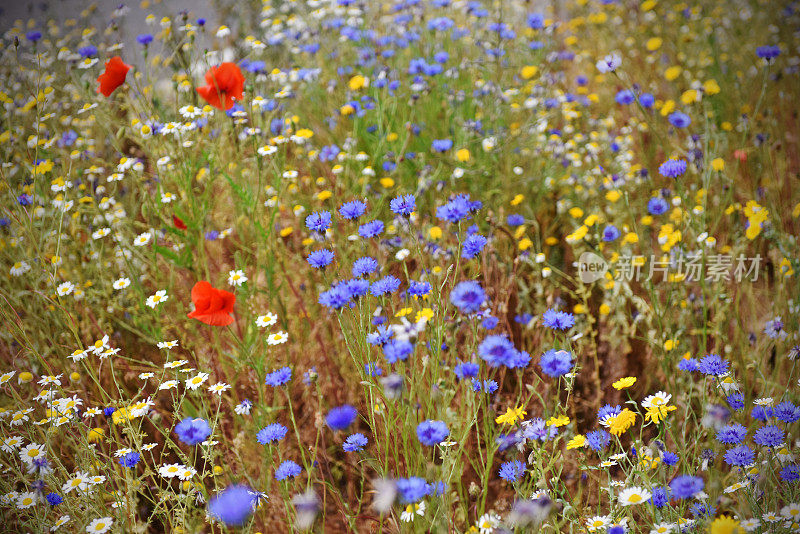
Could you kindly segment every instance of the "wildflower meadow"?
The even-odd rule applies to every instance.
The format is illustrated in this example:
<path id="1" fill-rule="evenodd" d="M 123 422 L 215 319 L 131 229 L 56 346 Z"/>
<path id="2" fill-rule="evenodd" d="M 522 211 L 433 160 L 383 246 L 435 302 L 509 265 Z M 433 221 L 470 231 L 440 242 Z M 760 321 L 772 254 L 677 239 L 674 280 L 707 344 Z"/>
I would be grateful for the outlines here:
<path id="1" fill-rule="evenodd" d="M 0 15 L 0 299 L 0 532 L 151 533 L 700 533 L 723 534 L 800 532 L 800 249 L 800 2 L 778 0 L 560 0 L 242 0 L 67 3 L 51 1 L 27 9 L 24 19 Z"/>

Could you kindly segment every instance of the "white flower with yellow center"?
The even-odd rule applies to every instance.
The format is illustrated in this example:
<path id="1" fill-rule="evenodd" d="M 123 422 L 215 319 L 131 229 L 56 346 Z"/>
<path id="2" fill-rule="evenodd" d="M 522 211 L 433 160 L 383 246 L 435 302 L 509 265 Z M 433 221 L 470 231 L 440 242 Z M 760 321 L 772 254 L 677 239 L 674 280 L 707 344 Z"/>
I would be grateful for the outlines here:
<path id="1" fill-rule="evenodd" d="M 31 443 L 19 450 L 19 454 L 22 461 L 29 465 L 35 460 L 44 457 L 45 453 L 45 449 L 42 445 L 35 443 Z"/>
<path id="2" fill-rule="evenodd" d="M 651 496 L 650 492 L 643 488 L 635 486 L 631 486 L 622 490 L 618 498 L 619 503 L 624 506 L 628 506 L 640 504 L 646 502 Z"/>
<path id="3" fill-rule="evenodd" d="M 666 393 L 667 392 L 659 391 L 655 394 L 647 397 L 642 401 L 642 406 L 647 409 L 654 408 L 659 406 L 663 406 L 669 403 L 671 399 L 671 395 Z"/>
<path id="4" fill-rule="evenodd" d="M 186 387 L 191 390 L 194 390 L 201 386 L 208 378 L 210 376 L 206 373 L 200 372 L 193 377 L 186 380 L 185 383 Z"/>
<path id="5" fill-rule="evenodd" d="M 177 476 L 184 470 L 184 466 L 180 464 L 165 464 L 159 468 L 159 474 L 163 477 L 167 478 L 171 478 Z"/>
<path id="6" fill-rule="evenodd" d="M 599 529 L 603 529 L 610 524 L 611 519 L 610 516 L 594 516 L 586 520 L 586 526 L 589 531 L 595 531 Z"/>
<path id="7" fill-rule="evenodd" d="M 230 270 L 228 278 L 228 284 L 235 287 L 241 286 L 243 283 L 247 282 L 248 279 L 243 270 Z"/>
<path id="8" fill-rule="evenodd" d="M 279 333 L 272 334 L 268 336 L 267 341 L 268 345 L 277 345 L 285 343 L 288 339 L 288 334 L 285 332 L 277 332 Z"/>
<path id="9" fill-rule="evenodd" d="M 146 303 L 147 306 L 154 309 L 157 305 L 165 301 L 170 297 L 166 294 L 166 290 L 158 290 L 155 294 L 148 297 Z"/>
<path id="10" fill-rule="evenodd" d="M 105 517 L 101 518 L 95 519 L 85 528 L 87 533 L 97 534 L 101 534 L 109 531 L 113 524 L 113 519 L 110 517 Z"/>
<path id="11" fill-rule="evenodd" d="M 265 328 L 274 325 L 277 321 L 278 318 L 277 315 L 271 312 L 267 312 L 265 315 L 261 315 L 257 317 L 256 321 L 256 325 L 261 328 Z"/>

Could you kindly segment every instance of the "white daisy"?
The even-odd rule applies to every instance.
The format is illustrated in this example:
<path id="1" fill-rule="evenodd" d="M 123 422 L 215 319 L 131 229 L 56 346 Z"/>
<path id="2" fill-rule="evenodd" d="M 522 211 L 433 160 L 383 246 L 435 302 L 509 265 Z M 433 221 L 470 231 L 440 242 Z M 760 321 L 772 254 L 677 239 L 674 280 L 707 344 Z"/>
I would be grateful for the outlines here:
<path id="1" fill-rule="evenodd" d="M 643 488 L 635 486 L 631 486 L 622 490 L 618 498 L 619 503 L 624 506 L 627 506 L 639 504 L 646 502 L 651 496 L 650 492 Z"/>
<path id="2" fill-rule="evenodd" d="M 208 379 L 209 375 L 206 373 L 199 372 L 196 376 L 192 377 L 193 378 L 186 379 L 185 384 L 188 389 L 193 390 L 197 389 L 201 385 Z"/>
<path id="3" fill-rule="evenodd" d="M 237 287 L 248 281 L 248 279 L 243 270 L 230 270 L 228 278 L 228 284 L 232 286 Z"/>
<path id="4" fill-rule="evenodd" d="M 166 294 L 166 290 L 158 290 L 155 294 L 148 297 L 146 303 L 148 307 L 154 308 L 160 303 L 165 301 L 170 297 Z"/>

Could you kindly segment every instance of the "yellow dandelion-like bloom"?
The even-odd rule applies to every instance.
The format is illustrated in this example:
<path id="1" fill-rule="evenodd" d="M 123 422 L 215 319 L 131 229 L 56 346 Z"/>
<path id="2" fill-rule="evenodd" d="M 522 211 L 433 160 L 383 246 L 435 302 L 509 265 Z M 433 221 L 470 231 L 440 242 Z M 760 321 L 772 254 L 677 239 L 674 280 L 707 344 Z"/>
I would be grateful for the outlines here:
<path id="1" fill-rule="evenodd" d="M 515 408 L 508 408 L 505 414 L 501 415 L 496 418 L 496 423 L 501 424 L 506 424 L 513 425 L 519 419 L 521 420 L 527 413 L 522 406 Z"/>
<path id="2" fill-rule="evenodd" d="M 615 389 L 620 390 L 630 387 L 637 381 L 637 377 L 625 377 L 616 381 L 612 385 Z"/>
<path id="3" fill-rule="evenodd" d="M 636 414 L 627 408 L 624 408 L 617 416 L 610 418 L 608 422 L 610 433 L 618 437 L 632 427 L 636 419 Z"/>
<path id="4" fill-rule="evenodd" d="M 723 515 L 717 518 L 709 525 L 708 532 L 710 534 L 739 534 L 743 532 L 738 521 L 728 516 Z"/>

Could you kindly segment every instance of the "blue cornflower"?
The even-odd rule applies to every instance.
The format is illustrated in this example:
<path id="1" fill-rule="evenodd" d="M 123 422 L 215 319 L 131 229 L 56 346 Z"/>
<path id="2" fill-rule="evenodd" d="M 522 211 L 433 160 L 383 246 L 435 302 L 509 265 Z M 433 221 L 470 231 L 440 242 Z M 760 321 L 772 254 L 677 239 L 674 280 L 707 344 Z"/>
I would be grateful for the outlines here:
<path id="1" fill-rule="evenodd" d="M 389 364 L 393 364 L 400 360 L 406 360 L 413 351 L 415 346 L 411 342 L 405 339 L 392 339 L 383 345 L 383 352 L 386 359 Z"/>
<path id="2" fill-rule="evenodd" d="M 766 425 L 758 429 L 755 433 L 753 440 L 756 444 L 767 447 L 775 447 L 783 443 L 785 435 L 783 430 L 776 426 L 772 425 Z"/>
<path id="3" fill-rule="evenodd" d="M 679 128 L 685 128 L 691 124 L 691 120 L 689 116 L 685 113 L 676 111 L 669 114 L 668 120 L 674 127 Z"/>
<path id="4" fill-rule="evenodd" d="M 290 367 L 286 366 L 270 373 L 266 375 L 265 380 L 266 385 L 277 387 L 287 383 L 291 380 L 292 372 Z"/>
<path id="5" fill-rule="evenodd" d="M 606 532 L 606 534 L 625 534 L 626 532 L 625 526 L 617 524 L 618 525 L 613 525 L 608 528 Z"/>
<path id="6" fill-rule="evenodd" d="M 738 446 L 727 450 L 724 456 L 724 461 L 730 465 L 735 466 L 746 466 L 751 464 L 754 462 L 755 456 L 754 452 L 746 444 L 742 444 Z"/>
<path id="7" fill-rule="evenodd" d="M 556 378 L 568 373 L 573 368 L 573 356 L 571 352 L 563 350 L 550 349 L 543 354 L 540 360 L 540 366 L 543 372 L 551 377 Z"/>
<path id="8" fill-rule="evenodd" d="M 154 38 L 153 35 L 149 34 L 141 34 L 136 37 L 137 42 L 141 45 L 146 46 L 152 42 Z"/>
<path id="9" fill-rule="evenodd" d="M 271 423 L 257 432 L 256 437 L 257 443 L 264 445 L 268 443 L 279 441 L 284 438 L 288 430 L 284 425 L 277 423 Z"/>
<path id="10" fill-rule="evenodd" d="M 188 445 L 195 445 L 206 440 L 211 433 L 211 428 L 206 420 L 201 418 L 195 418 L 187 417 L 177 424 L 174 430 L 180 440 Z"/>
<path id="11" fill-rule="evenodd" d="M 496 381 L 492 380 L 484 380 L 472 379 L 471 382 L 473 391 L 477 393 L 481 391 L 481 390 L 490 395 L 497 391 L 499 387 Z"/>
<path id="12" fill-rule="evenodd" d="M 331 214 L 327 211 L 320 212 L 314 212 L 306 217 L 305 223 L 308 229 L 319 233 L 324 234 L 331 226 Z"/>
<path id="13" fill-rule="evenodd" d="M 499 323 L 499 318 L 489 315 L 483 318 L 481 322 L 481 327 L 485 329 L 490 330 L 496 328 Z"/>
<path id="14" fill-rule="evenodd" d="M 682 358 L 677 367 L 681 370 L 689 372 L 693 372 L 698 370 L 698 361 L 693 358 Z"/>
<path id="15" fill-rule="evenodd" d="M 334 253 L 327 249 L 321 249 L 313 252 L 308 255 L 307 260 L 310 265 L 315 268 L 319 269 L 323 268 L 327 266 L 333 261 L 334 257 Z"/>
<path id="16" fill-rule="evenodd" d="M 407 292 L 410 296 L 417 297 L 423 297 L 428 294 L 429 294 L 432 289 L 432 287 L 430 283 L 426 281 L 411 281 L 409 284 L 409 288 Z"/>
<path id="17" fill-rule="evenodd" d="M 33 30 L 35 31 L 30 31 L 26 33 L 26 38 L 31 41 L 34 42 L 38 41 L 42 37 L 42 33 L 39 31 Z"/>
<path id="18" fill-rule="evenodd" d="M 525 313 L 519 314 L 514 317 L 514 321 L 519 324 L 526 326 L 533 320 L 533 315 L 527 312 Z"/>
<path id="19" fill-rule="evenodd" d="M 760 46 L 756 48 L 756 55 L 761 58 L 767 60 L 768 62 L 780 55 L 781 51 L 779 46 L 769 45 L 765 46 Z"/>
<path id="20" fill-rule="evenodd" d="M 658 169 L 660 174 L 665 177 L 672 178 L 677 178 L 686 172 L 687 167 L 687 163 L 685 160 L 681 159 L 670 158 L 661 164 Z"/>
<path id="21" fill-rule="evenodd" d="M 438 481 L 427 484 L 427 489 L 428 495 L 435 496 L 439 496 L 444 495 L 448 488 L 448 485 L 443 481 Z"/>
<path id="22" fill-rule="evenodd" d="M 555 438 L 558 434 L 558 428 L 553 425 L 546 425 L 546 422 L 542 419 L 537 417 L 529 421 L 529 424 L 523 425 L 522 431 L 522 435 L 525 439 L 544 442 L 546 440 Z"/>
<path id="23" fill-rule="evenodd" d="M 742 442 L 746 436 L 747 430 L 743 425 L 735 423 L 733 424 L 727 425 L 719 429 L 717 433 L 716 440 L 725 444 L 737 444 Z"/>
<path id="24" fill-rule="evenodd" d="M 480 284 L 476 281 L 463 281 L 456 285 L 450 294 L 450 301 L 463 313 L 473 313 L 477 312 L 486 300 L 486 295 Z"/>
<path id="25" fill-rule="evenodd" d="M 765 325 L 764 332 L 767 336 L 773 339 L 781 339 L 787 335 L 783 328 L 784 324 L 781 317 L 779 316 L 771 320 L 766 321 Z"/>
<path id="26" fill-rule="evenodd" d="M 524 463 L 518 460 L 502 463 L 499 472 L 500 478 L 509 482 L 515 483 L 524 475 L 525 469 Z"/>
<path id="27" fill-rule="evenodd" d="M 140 458 L 140 454 L 136 452 L 129 452 L 119 458 L 119 462 L 123 467 L 132 468 L 139 462 Z"/>
<path id="28" fill-rule="evenodd" d="M 371 274 L 377 270 L 379 266 L 378 262 L 373 257 L 365 256 L 354 261 L 351 272 L 354 277 L 359 277 Z"/>
<path id="29" fill-rule="evenodd" d="M 45 497 L 47 502 L 52 506 L 56 506 L 61 503 L 63 502 L 63 498 L 59 495 L 53 492 L 48 492 Z"/>
<path id="30" fill-rule="evenodd" d="M 332 409 L 331 409 L 326 416 L 325 421 L 329 428 L 333 430 L 343 430 L 349 427 L 354 421 L 358 414 L 357 410 L 352 405 L 343 405 Z"/>
<path id="31" fill-rule="evenodd" d="M 639 101 L 642 106 L 647 109 L 652 108 L 655 103 L 655 98 L 652 94 L 648 93 L 642 93 L 639 97 Z"/>
<path id="32" fill-rule="evenodd" d="M 409 195 L 401 195 L 395 198 L 390 201 L 390 208 L 393 213 L 403 216 L 408 216 L 415 211 L 416 207 L 414 195 L 407 194 Z"/>
<path id="33" fill-rule="evenodd" d="M 487 243 L 487 238 L 479 234 L 472 234 L 464 240 L 461 257 L 467 259 L 471 259 L 479 254 Z"/>
<path id="34" fill-rule="evenodd" d="M 383 233 L 384 229 L 384 223 L 379 220 L 374 220 L 364 224 L 359 227 L 358 232 L 359 236 L 366 239 L 370 238 L 375 237 Z"/>
<path id="35" fill-rule="evenodd" d="M 470 378 L 477 377 L 480 368 L 478 364 L 473 362 L 463 362 L 456 365 L 453 370 L 458 379 L 462 380 L 466 378 Z"/>
<path id="36" fill-rule="evenodd" d="M 664 451 L 661 456 L 662 462 L 668 466 L 672 466 L 676 464 L 679 460 L 678 455 L 670 451 Z"/>
<path id="37" fill-rule="evenodd" d="M 339 284 L 344 287 L 350 298 L 355 299 L 365 296 L 369 290 L 370 284 L 368 280 L 358 278 L 346 280 Z"/>
<path id="38" fill-rule="evenodd" d="M 454 198 L 443 205 L 438 207 L 436 211 L 436 217 L 447 222 L 456 223 L 468 217 L 470 213 L 479 209 L 483 205 L 478 201 L 471 201 L 468 195 L 459 195 Z"/>
<path id="39" fill-rule="evenodd" d="M 653 197 L 649 200 L 647 205 L 648 211 L 651 215 L 660 215 L 664 213 L 669 209 L 669 205 L 665 199 L 659 196 L 657 197 Z"/>
<path id="40" fill-rule="evenodd" d="M 789 401 L 785 401 L 775 406 L 772 414 L 782 422 L 787 423 L 793 423 L 800 419 L 800 408 Z"/>
<path id="41" fill-rule="evenodd" d="M 432 149 L 437 152 L 443 153 L 451 149 L 453 145 L 453 141 L 449 139 L 444 139 L 440 140 L 433 140 L 432 145 Z"/>
<path id="42" fill-rule="evenodd" d="M 509 226 L 513 227 L 522 226 L 525 222 L 524 216 L 517 214 L 509 214 L 506 221 Z"/>
<path id="43" fill-rule="evenodd" d="M 650 503 L 657 508 L 660 508 L 666 505 L 669 501 L 670 497 L 669 488 L 665 486 L 657 486 L 652 489 L 651 494 Z"/>
<path id="44" fill-rule="evenodd" d="M 715 515 L 716 511 L 716 507 L 712 505 L 707 503 L 696 502 L 690 506 L 689 510 L 695 518 L 699 518 L 706 517 L 711 518 Z"/>
<path id="45" fill-rule="evenodd" d="M 606 242 L 612 242 L 619 238 L 621 234 L 619 230 L 616 226 L 612 225 L 608 225 L 603 229 L 602 236 L 602 240 Z"/>
<path id="46" fill-rule="evenodd" d="M 343 447 L 344 452 L 357 452 L 362 450 L 366 447 L 368 443 L 368 439 L 364 435 L 360 433 L 356 433 L 347 437 L 344 442 Z"/>
<path id="47" fill-rule="evenodd" d="M 351 303 L 352 294 L 344 284 L 336 284 L 326 291 L 321 293 L 318 298 L 318 302 L 324 306 L 336 310 L 340 309 Z"/>
<path id="48" fill-rule="evenodd" d="M 518 352 L 515 348 L 510 340 L 504 335 L 490 335 L 483 340 L 478 347 L 478 353 L 487 363 L 490 367 L 507 366 L 515 360 Z"/>
<path id="49" fill-rule="evenodd" d="M 624 89 L 617 92 L 615 96 L 615 100 L 618 104 L 623 105 L 627 105 L 632 104 L 635 100 L 635 96 L 631 90 Z"/>
<path id="50" fill-rule="evenodd" d="M 452 19 L 445 17 L 437 17 L 429 20 L 427 27 L 430 30 L 441 31 L 445 31 L 453 27 L 454 23 Z"/>
<path id="51" fill-rule="evenodd" d="M 445 439 L 449 434 L 449 430 L 447 426 L 443 421 L 431 420 L 426 420 L 419 424 L 416 429 L 417 439 L 424 445 L 429 446 L 433 446 L 445 440 Z"/>
<path id="52" fill-rule="evenodd" d="M 706 375 L 720 376 L 725 374 L 727 371 L 729 366 L 729 362 L 724 361 L 718 354 L 710 354 L 703 357 L 698 363 L 698 370 L 702 373 Z"/>
<path id="53" fill-rule="evenodd" d="M 376 362 L 369 362 L 364 364 L 364 371 L 366 375 L 373 377 L 379 377 L 383 375 L 383 371 Z"/>
<path id="54" fill-rule="evenodd" d="M 77 51 L 80 56 L 85 58 L 90 57 L 96 56 L 98 51 L 97 47 L 92 45 L 86 45 L 88 46 L 79 47 Z"/>
<path id="55" fill-rule="evenodd" d="M 282 462 L 275 472 L 275 479 L 280 481 L 298 476 L 302 471 L 302 467 L 295 462 L 291 460 L 287 460 Z"/>
<path id="56" fill-rule="evenodd" d="M 370 293 L 375 296 L 379 296 L 396 291 L 400 287 L 401 281 L 397 278 L 391 275 L 387 275 L 387 276 L 373 283 L 370 287 Z"/>
<path id="57" fill-rule="evenodd" d="M 753 419 L 762 421 L 766 422 L 769 418 L 773 416 L 773 409 L 770 407 L 755 405 L 751 411 L 751 416 Z"/>
<path id="58" fill-rule="evenodd" d="M 357 201 L 353 201 L 345 203 L 339 208 L 339 214 L 344 218 L 349 220 L 353 220 L 358 218 L 364 214 L 366 210 L 366 205 L 364 202 L 356 200 Z"/>
<path id="59" fill-rule="evenodd" d="M 539 13 L 530 13 L 527 17 L 526 22 L 529 28 L 536 30 L 537 29 L 542 29 L 544 26 L 545 16 Z"/>
<path id="60" fill-rule="evenodd" d="M 397 479 L 395 486 L 399 494 L 402 501 L 407 504 L 410 504 L 418 502 L 428 494 L 429 488 L 427 483 L 424 479 L 417 477 L 410 477 Z"/>
<path id="61" fill-rule="evenodd" d="M 599 452 L 607 447 L 612 439 L 610 435 L 605 429 L 601 429 L 589 432 L 587 432 L 586 437 L 588 446 L 594 451 Z"/>
<path id="62" fill-rule="evenodd" d="M 782 480 L 789 482 L 794 482 L 800 479 L 800 467 L 796 464 L 789 464 L 782 469 L 779 473 Z"/>
<path id="63" fill-rule="evenodd" d="M 394 330 L 382 325 L 378 327 L 377 331 L 369 333 L 366 338 L 367 342 L 372 345 L 381 346 L 385 345 L 392 337 L 394 334 Z"/>
<path id="64" fill-rule="evenodd" d="M 557 330 L 568 330 L 574 326 L 575 320 L 574 315 L 568 312 L 559 311 L 551 308 L 546 311 L 543 315 L 543 323 L 545 327 Z"/>
<path id="65" fill-rule="evenodd" d="M 734 393 L 729 395 L 726 399 L 730 407 L 735 410 L 739 410 L 744 408 L 744 396 L 740 393 Z"/>
<path id="66" fill-rule="evenodd" d="M 698 493 L 703 490 L 705 484 L 702 478 L 689 475 L 681 475 L 674 478 L 670 483 L 670 488 L 673 496 L 678 499 L 688 499 L 693 497 Z"/>

